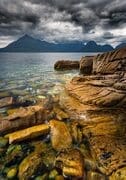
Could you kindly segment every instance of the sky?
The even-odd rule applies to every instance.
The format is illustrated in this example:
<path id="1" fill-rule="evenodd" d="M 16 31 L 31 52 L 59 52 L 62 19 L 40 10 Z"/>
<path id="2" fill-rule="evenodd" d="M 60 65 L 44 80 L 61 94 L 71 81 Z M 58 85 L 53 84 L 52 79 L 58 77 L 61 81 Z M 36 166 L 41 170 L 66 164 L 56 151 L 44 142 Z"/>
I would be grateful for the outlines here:
<path id="1" fill-rule="evenodd" d="M 86 42 L 93 40 L 100 44 L 104 44 L 108 43 L 114 46 L 122 42 L 126 42 L 126 0 L 0 0 L 0 47 L 3 47 L 22 36 L 25 34 L 28 34 L 34 37 L 51 42 L 59 42 L 75 40 Z"/>

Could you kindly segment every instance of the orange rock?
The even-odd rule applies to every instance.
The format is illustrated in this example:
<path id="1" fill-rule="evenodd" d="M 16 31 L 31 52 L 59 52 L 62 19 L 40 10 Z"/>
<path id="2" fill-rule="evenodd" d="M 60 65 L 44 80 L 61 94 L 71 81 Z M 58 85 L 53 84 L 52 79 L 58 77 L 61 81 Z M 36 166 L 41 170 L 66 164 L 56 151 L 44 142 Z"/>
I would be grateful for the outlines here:
<path id="1" fill-rule="evenodd" d="M 49 126 L 47 124 L 43 124 L 41 125 L 33 126 L 26 129 L 20 130 L 6 135 L 6 136 L 4 137 L 9 138 L 9 143 L 11 143 L 9 144 L 18 142 L 23 141 L 29 139 L 31 139 L 37 137 L 41 135 L 47 134 L 49 131 Z"/>
<path id="2" fill-rule="evenodd" d="M 65 149 L 70 147 L 72 143 L 72 138 L 67 127 L 65 123 L 60 121 L 55 120 L 51 120 L 50 122 L 51 134 L 51 138 L 52 146 L 54 149 L 59 151 L 60 150 Z"/>

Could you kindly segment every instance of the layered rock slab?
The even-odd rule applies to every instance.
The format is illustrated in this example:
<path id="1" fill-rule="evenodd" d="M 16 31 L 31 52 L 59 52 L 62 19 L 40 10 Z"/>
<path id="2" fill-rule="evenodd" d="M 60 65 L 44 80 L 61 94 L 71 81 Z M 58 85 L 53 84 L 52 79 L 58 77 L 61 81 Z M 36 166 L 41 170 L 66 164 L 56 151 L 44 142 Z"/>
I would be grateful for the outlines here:
<path id="1" fill-rule="evenodd" d="M 114 106 L 121 107 L 126 107 L 126 91 L 122 89 L 125 89 L 125 82 L 119 81 L 117 80 L 119 79 L 110 79 L 112 78 L 101 80 L 103 79 L 95 80 L 96 79 L 91 80 L 87 80 L 84 78 L 79 77 L 77 78 L 73 78 L 73 80 L 68 84 L 67 84 L 66 88 L 69 94 L 79 100 L 81 103 L 86 104 L 96 105 L 100 107 L 110 107 Z M 121 87 L 123 88 L 118 88 Z M 119 83 L 121 84 L 118 84 Z"/>
<path id="2" fill-rule="evenodd" d="M 12 144 L 10 143 L 15 143 L 29 139 L 31 139 L 37 137 L 41 135 L 47 134 L 49 131 L 49 126 L 46 124 L 41 124 L 43 125 L 39 125 L 27 128 L 27 129 L 20 130 L 6 135 L 6 136 L 4 137 L 9 138 L 9 143 Z"/>
<path id="3" fill-rule="evenodd" d="M 14 111 L 15 112 L 9 115 L 10 116 L 1 117 L 0 120 L 0 134 L 6 134 L 10 132 L 16 131 L 17 130 L 22 129 L 33 126 L 33 125 L 37 125 L 40 124 L 47 119 L 47 115 L 46 111 L 42 106 L 36 105 L 35 106 L 31 106 L 24 108 L 22 108 L 22 107 Z"/>

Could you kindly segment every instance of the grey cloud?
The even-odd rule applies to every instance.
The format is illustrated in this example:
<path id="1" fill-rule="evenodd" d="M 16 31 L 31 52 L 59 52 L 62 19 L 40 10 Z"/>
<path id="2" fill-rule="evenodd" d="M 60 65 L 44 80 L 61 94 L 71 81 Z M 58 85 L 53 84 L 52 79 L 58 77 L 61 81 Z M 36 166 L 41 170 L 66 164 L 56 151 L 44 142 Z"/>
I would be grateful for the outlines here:
<path id="1" fill-rule="evenodd" d="M 21 0 L 23 1 L 15 0 L 0 0 L 0 36 L 6 36 L 10 35 L 15 37 L 16 36 L 21 35 L 25 33 L 30 33 L 34 35 L 37 35 L 42 38 L 47 39 L 55 40 L 59 41 L 63 39 L 70 39 L 74 38 L 79 40 L 83 38 L 84 40 L 89 38 L 94 40 L 103 41 L 103 40 L 107 41 L 114 40 L 118 40 L 115 34 L 111 33 L 111 30 L 124 27 L 126 22 L 126 4 L 125 0 L 92 0 Z M 56 28 L 52 27 L 56 25 Z"/>
<path id="2" fill-rule="evenodd" d="M 103 34 L 103 38 L 106 39 L 113 39 L 114 37 L 114 35 L 110 32 L 106 32 Z"/>

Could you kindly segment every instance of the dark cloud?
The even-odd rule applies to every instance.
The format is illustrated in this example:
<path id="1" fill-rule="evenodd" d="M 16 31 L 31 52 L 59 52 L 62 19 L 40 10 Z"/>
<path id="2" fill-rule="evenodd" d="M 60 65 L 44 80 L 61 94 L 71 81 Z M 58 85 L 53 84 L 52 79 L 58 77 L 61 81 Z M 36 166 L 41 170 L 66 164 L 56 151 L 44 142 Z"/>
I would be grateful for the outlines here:
<path id="1" fill-rule="evenodd" d="M 121 39 L 124 34 L 125 37 L 125 30 L 126 18 L 126 4 L 125 0 L 91 0 L 21 0 L 23 1 L 15 0 L 0 0 L 0 36 L 2 37 L 6 36 L 11 35 L 11 37 L 20 36 L 25 33 L 29 33 L 45 39 L 55 41 L 59 41 L 63 39 L 71 40 L 72 39 L 78 40 L 82 39 L 86 40 L 91 39 L 99 41 L 107 41 L 113 43 L 117 40 L 118 33 L 117 29 L 123 31 L 123 34 L 121 34 Z"/>

